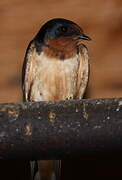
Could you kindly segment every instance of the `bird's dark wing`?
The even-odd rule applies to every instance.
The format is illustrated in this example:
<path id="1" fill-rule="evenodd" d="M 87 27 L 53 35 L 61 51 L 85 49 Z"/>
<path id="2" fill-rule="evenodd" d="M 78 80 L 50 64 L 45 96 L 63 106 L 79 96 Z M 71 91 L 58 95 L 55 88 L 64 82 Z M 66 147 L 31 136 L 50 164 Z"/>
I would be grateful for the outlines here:
<path id="1" fill-rule="evenodd" d="M 34 56 L 32 55 L 35 48 L 34 49 L 34 44 L 32 40 L 29 44 L 27 49 L 26 52 L 23 65 L 22 70 L 22 83 L 23 97 L 23 101 L 29 101 L 29 94 L 31 86 L 33 81 L 34 76 L 33 69 L 32 71 L 34 61 L 32 57 Z"/>
<path id="2" fill-rule="evenodd" d="M 76 97 L 77 99 L 81 99 L 83 96 L 88 83 L 89 75 L 89 68 L 90 70 L 89 65 L 89 59 L 88 52 L 87 48 L 83 45 L 80 46 L 79 57 L 79 66 L 78 70 L 77 85 L 77 93 Z"/>
<path id="3" fill-rule="evenodd" d="M 23 101 L 25 102 L 29 101 L 29 93 L 31 89 L 30 89 L 33 77 L 32 66 L 33 66 L 32 62 L 33 64 L 33 59 L 31 58 L 34 50 L 34 45 L 33 41 L 31 41 L 28 46 L 26 52 L 23 64 L 22 71 L 22 83 L 23 97 Z M 39 179 L 39 172 L 37 176 L 36 174 L 38 170 L 38 167 L 36 166 L 38 166 L 36 161 L 32 161 L 30 162 L 31 174 L 31 178 L 35 180 L 36 180 L 37 177 L 37 180 Z"/>

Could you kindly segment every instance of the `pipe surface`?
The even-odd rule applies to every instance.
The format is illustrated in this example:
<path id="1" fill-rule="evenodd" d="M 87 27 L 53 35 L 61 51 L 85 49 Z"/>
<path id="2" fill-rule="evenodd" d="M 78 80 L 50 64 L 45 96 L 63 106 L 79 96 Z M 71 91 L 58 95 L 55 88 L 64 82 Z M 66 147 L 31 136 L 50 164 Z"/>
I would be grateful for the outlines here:
<path id="1" fill-rule="evenodd" d="M 0 159 L 27 159 L 31 160 L 36 159 L 61 159 L 69 157 L 77 157 L 83 154 L 97 153 L 104 152 L 111 152 L 109 151 L 122 152 L 122 98 L 116 98 L 114 99 L 86 99 L 82 100 L 60 101 L 39 102 L 17 103 L 0 104 Z"/>

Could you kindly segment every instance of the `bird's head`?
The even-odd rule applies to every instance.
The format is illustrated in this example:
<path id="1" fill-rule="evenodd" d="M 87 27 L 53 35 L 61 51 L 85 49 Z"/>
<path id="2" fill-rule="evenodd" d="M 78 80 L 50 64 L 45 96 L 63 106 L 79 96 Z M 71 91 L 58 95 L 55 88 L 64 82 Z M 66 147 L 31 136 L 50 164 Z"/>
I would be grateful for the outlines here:
<path id="1" fill-rule="evenodd" d="M 65 51 L 69 49 L 70 52 L 74 47 L 75 47 L 83 41 L 81 40 L 91 40 L 91 38 L 84 34 L 83 30 L 75 23 L 69 20 L 64 19 L 60 18 L 56 18 L 56 19 L 49 20 L 47 23 L 45 23 L 37 34 L 35 38 L 38 42 L 45 44 L 48 46 L 58 50 L 62 52 L 65 50 Z"/>

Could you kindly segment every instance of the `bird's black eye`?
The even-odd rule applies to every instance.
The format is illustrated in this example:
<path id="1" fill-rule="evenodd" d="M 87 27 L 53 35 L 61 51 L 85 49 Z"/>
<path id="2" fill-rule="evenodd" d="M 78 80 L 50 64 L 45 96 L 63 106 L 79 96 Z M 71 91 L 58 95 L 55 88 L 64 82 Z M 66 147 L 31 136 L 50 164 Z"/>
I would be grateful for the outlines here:
<path id="1" fill-rule="evenodd" d="M 60 28 L 63 33 L 67 32 L 68 28 L 65 26 L 61 26 L 61 28 Z"/>
<path id="2" fill-rule="evenodd" d="M 57 36 L 62 35 L 63 35 L 68 32 L 68 28 L 65 26 L 61 26 L 57 28 L 56 31 L 56 35 L 59 35 Z"/>

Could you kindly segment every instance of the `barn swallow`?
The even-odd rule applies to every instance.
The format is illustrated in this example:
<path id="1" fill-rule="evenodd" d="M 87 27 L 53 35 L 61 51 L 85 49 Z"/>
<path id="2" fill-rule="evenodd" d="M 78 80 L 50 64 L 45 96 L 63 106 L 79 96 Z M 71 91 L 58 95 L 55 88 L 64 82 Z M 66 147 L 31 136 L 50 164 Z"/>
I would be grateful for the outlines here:
<path id="1" fill-rule="evenodd" d="M 40 101 L 59 100 L 80 99 L 83 97 L 85 90 L 87 86 L 89 74 L 89 60 L 88 51 L 86 47 L 82 42 L 85 40 L 92 40 L 88 36 L 84 34 L 83 30 L 75 23 L 69 20 L 64 19 L 60 18 L 50 20 L 44 24 L 34 38 L 29 44 L 26 53 L 23 65 L 22 75 L 23 93 L 24 101 Z M 55 172 L 56 180 L 60 180 L 56 169 L 60 168 L 60 162 L 56 161 L 55 163 L 47 160 L 48 161 L 39 161 L 38 166 L 41 178 L 41 180 L 45 179 L 46 180 L 52 180 L 52 176 L 53 176 Z M 51 169 L 46 171 L 47 172 L 44 176 L 42 171 L 44 163 L 46 168 L 47 167 Z M 53 165 L 57 164 L 58 168 L 51 168 L 56 166 Z M 59 173 L 60 175 L 60 169 Z"/>

